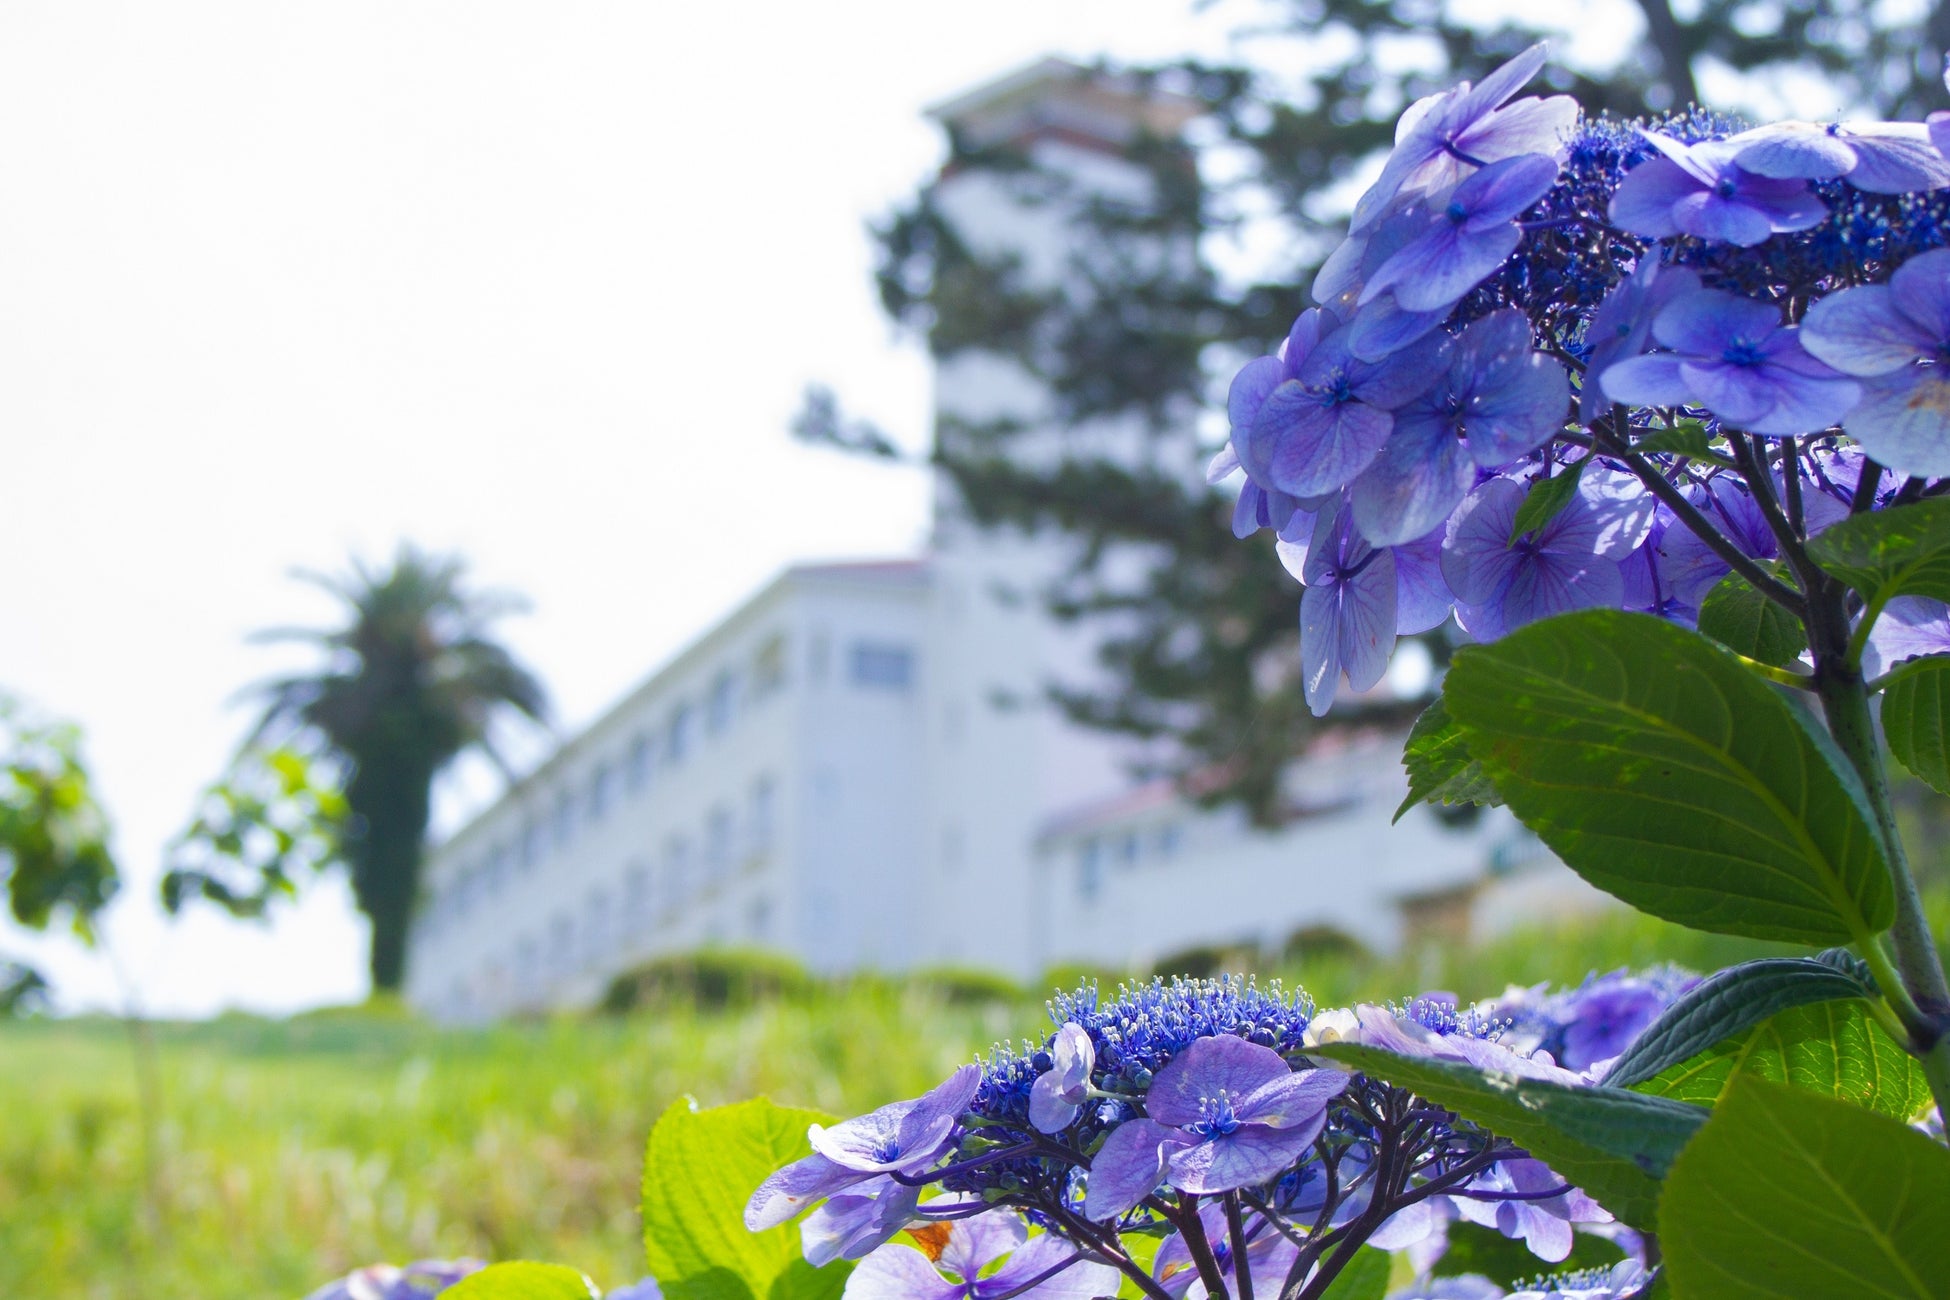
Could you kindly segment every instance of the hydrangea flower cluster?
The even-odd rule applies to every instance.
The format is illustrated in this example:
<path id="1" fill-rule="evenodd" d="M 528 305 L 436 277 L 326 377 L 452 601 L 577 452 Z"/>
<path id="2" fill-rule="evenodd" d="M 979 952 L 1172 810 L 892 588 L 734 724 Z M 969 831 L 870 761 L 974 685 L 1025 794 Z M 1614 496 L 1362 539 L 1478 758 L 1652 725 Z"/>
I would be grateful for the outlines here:
<path id="1" fill-rule="evenodd" d="M 1230 439 L 1209 471 L 1214 482 L 1243 472 L 1233 526 L 1240 537 L 1271 528 L 1283 562 L 1305 586 L 1300 614 L 1303 681 L 1310 708 L 1324 714 L 1343 682 L 1365 691 L 1381 678 L 1396 638 L 1457 620 L 1466 636 L 1486 641 L 1547 615 L 1606 605 L 1693 624 L 1706 593 L 1731 571 L 1760 586 L 1784 531 L 1803 538 L 1849 513 L 1933 493 L 1950 466 L 1950 112 L 1925 122 L 1773 123 L 1754 127 L 1699 110 L 1646 123 L 1585 118 L 1568 97 L 1518 97 L 1545 62 L 1540 45 L 1483 79 L 1419 101 L 1401 119 L 1392 153 L 1312 287 L 1313 300 L 1276 351 L 1241 368 L 1229 390 Z M 1946 608 L 1931 601 L 1909 623 L 1940 619 Z"/>
<path id="2" fill-rule="evenodd" d="M 1676 971 L 1598 977 L 1573 991 L 1519 990 L 1475 1009 L 1439 993 L 1391 1004 L 1318 1011 L 1306 996 L 1236 978 L 1125 984 L 1108 1000 L 1091 984 L 1048 1004 L 1054 1031 L 1039 1043 L 994 1050 L 983 1064 L 964 1066 L 927 1094 L 809 1134 L 815 1152 L 773 1174 L 750 1196 L 745 1221 L 755 1232 L 780 1225 L 811 1208 L 799 1227 L 807 1261 L 861 1260 L 845 1286 L 848 1299 L 1082 1300 L 1113 1294 L 1127 1278 L 1149 1297 L 1319 1297 L 1359 1246 L 1407 1252 L 1425 1283 L 1410 1296 L 1503 1296 L 1483 1277 L 1429 1278 L 1456 1223 L 1476 1224 L 1523 1243 L 1545 1264 L 1566 1261 L 1580 1231 L 1612 1238 L 1628 1258 L 1610 1273 L 1557 1280 L 1518 1294 L 1627 1297 L 1645 1280 L 1637 1239 L 1587 1196 L 1520 1148 L 1401 1089 L 1313 1054 L 1329 1043 L 1348 1043 L 1583 1087 L 1688 985 Z M 1133 1241 L 1158 1239 L 1147 1267 Z"/>

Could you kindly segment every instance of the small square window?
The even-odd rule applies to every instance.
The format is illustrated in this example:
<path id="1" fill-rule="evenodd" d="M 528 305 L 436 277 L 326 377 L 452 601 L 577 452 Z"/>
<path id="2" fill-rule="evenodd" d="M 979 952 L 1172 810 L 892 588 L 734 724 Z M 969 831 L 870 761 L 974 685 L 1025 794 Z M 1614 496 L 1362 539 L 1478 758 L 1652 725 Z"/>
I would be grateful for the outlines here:
<path id="1" fill-rule="evenodd" d="M 720 734 L 729 727 L 734 718 L 737 690 L 737 678 L 728 671 L 719 674 L 713 681 L 707 696 L 705 713 L 707 730 L 713 734 Z"/>
<path id="2" fill-rule="evenodd" d="M 914 673 L 914 655 L 908 647 L 884 643 L 856 642 L 849 649 L 849 674 L 854 685 L 865 688 L 904 691 L 911 687 Z"/>

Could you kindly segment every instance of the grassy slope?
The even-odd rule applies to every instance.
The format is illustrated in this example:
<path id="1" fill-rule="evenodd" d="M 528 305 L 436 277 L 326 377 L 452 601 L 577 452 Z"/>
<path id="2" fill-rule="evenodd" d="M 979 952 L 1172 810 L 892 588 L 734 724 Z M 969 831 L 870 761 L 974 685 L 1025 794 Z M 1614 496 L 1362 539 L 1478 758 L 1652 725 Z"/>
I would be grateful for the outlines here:
<path id="1" fill-rule="evenodd" d="M 862 984 L 811 1000 L 705 1015 L 682 1007 L 622 1020 L 569 1020 L 480 1031 L 441 1031 L 381 1011 L 333 1011 L 279 1023 L 239 1018 L 156 1029 L 162 1106 L 153 1215 L 144 1207 L 142 1145 L 129 1040 L 115 1022 L 0 1023 L 0 1296 L 294 1297 L 361 1262 L 433 1255 L 552 1258 L 579 1264 L 607 1287 L 635 1278 L 641 1264 L 636 1213 L 638 1166 L 647 1128 L 665 1105 L 688 1091 L 706 1106 L 759 1093 L 848 1114 L 921 1091 L 992 1040 L 1047 1032 L 1039 998 L 960 1007 L 909 985 Z M 1596 923 L 1512 936 L 1487 949 L 1389 965 L 1343 959 L 1308 970 L 1304 983 L 1324 1005 L 1446 987 L 1473 998 L 1498 993 L 1506 982 L 1575 981 L 1590 971 L 1670 959 L 1704 970 L 1764 949 L 1621 914 Z"/>

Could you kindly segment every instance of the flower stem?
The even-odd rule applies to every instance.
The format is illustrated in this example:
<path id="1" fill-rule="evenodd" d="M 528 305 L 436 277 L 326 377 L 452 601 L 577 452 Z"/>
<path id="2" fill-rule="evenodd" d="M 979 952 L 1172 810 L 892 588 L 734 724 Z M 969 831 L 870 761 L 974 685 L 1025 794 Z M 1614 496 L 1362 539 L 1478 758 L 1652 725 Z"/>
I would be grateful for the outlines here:
<path id="1" fill-rule="evenodd" d="M 1898 988 L 1884 992 L 1909 1033 L 1908 1049 L 1919 1059 L 1940 1111 L 1950 1116 L 1950 988 L 1896 824 L 1885 771 L 1869 705 L 1869 693 L 1856 664 L 1847 656 L 1848 620 L 1838 587 L 1811 595 L 1810 641 L 1816 657 L 1815 683 L 1830 734 L 1859 777 L 1885 847 L 1895 902 L 1895 921 L 1889 933 Z"/>

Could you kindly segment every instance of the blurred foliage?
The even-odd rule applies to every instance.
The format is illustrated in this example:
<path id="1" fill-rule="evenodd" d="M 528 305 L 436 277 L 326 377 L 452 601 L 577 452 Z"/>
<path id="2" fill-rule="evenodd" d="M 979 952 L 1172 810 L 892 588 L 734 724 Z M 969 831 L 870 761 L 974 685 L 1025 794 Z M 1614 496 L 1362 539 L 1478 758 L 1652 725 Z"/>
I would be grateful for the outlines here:
<path id="1" fill-rule="evenodd" d="M 349 812 L 326 761 L 287 747 L 267 749 L 249 748 L 238 755 L 226 777 L 204 790 L 194 820 L 169 849 L 169 865 L 159 885 L 164 908 L 173 915 L 191 898 L 209 899 L 238 917 L 261 917 L 274 897 L 294 897 L 303 878 L 341 862 Z"/>
<path id="2" fill-rule="evenodd" d="M 255 639 L 300 642 L 317 649 L 323 662 L 314 670 L 261 684 L 264 712 L 228 776 L 209 790 L 164 882 L 164 902 L 173 910 L 189 897 L 202 897 L 240 915 L 259 916 L 270 900 L 290 891 L 301 872 L 341 860 L 349 867 L 356 903 L 372 922 L 371 975 L 376 990 L 401 986 L 411 917 L 418 891 L 434 778 L 463 751 L 481 749 L 507 772 L 493 741 L 496 723 L 509 711 L 540 721 L 548 708 L 542 685 L 488 634 L 492 622 L 524 605 L 511 595 L 469 589 L 460 558 L 431 556 L 403 543 L 388 568 L 376 568 L 356 559 L 347 575 L 298 574 L 340 601 L 344 619 L 334 628 L 269 628 Z"/>
<path id="3" fill-rule="evenodd" d="M 1280 773 L 1324 726 L 1361 722 L 1358 704 L 1316 721 L 1300 702 L 1295 584 L 1264 537 L 1243 546 L 1229 535 L 1230 491 L 1205 487 L 1187 453 L 1202 411 L 1220 411 L 1230 373 L 1283 338 L 1319 263 L 1336 241 L 1359 178 L 1392 140 L 1395 119 L 1412 100 L 1482 73 L 1539 38 L 1567 48 L 1589 9 L 1489 11 L 1461 0 L 1266 0 L 1254 10 L 1230 64 L 1184 61 L 1126 70 L 1138 92 L 1188 96 L 1206 115 L 1195 145 L 1140 135 L 1128 153 L 1151 177 L 1152 202 L 1133 205 L 1074 188 L 1022 149 L 951 138 L 945 177 L 986 169 L 1028 204 L 1070 204 L 1080 228 L 1060 287 L 1032 282 L 1019 256 L 977 250 L 942 207 L 943 181 L 931 182 L 876 226 L 879 295 L 887 315 L 946 358 L 977 350 L 1006 358 L 1049 387 L 1053 423 L 1068 430 L 1113 417 L 1135 421 L 1162 455 L 1110 458 L 1073 439 L 1056 458 L 1010 456 L 1023 428 L 1006 420 L 975 425 L 944 414 L 929 459 L 948 475 L 970 517 L 987 527 L 1056 528 L 1077 541 L 1073 571 L 1043 598 L 1059 617 L 1098 624 L 1107 688 L 1051 683 L 1052 699 L 1084 724 L 1160 743 L 1159 767 L 1201 802 L 1240 802 L 1264 825 L 1287 816 Z M 1552 65 L 1543 91 L 1575 94 L 1588 109 L 1627 115 L 1675 109 L 1694 99 L 1703 72 L 1734 73 L 1772 94 L 1791 94 L 1795 75 L 1818 78 L 1859 109 L 1916 116 L 1944 105 L 1940 60 L 1950 44 L 1950 0 L 1935 0 L 1917 22 L 1891 24 L 1878 0 L 1701 0 L 1676 12 L 1668 0 L 1637 0 L 1638 33 L 1597 51 L 1601 66 Z M 838 397 L 815 387 L 795 428 L 800 437 L 882 457 L 898 455 L 898 440 L 842 413 Z M 1245 249 L 1252 263 L 1219 275 L 1210 256 Z M 1164 559 L 1137 566 L 1103 563 L 1118 548 Z"/>
<path id="4" fill-rule="evenodd" d="M 612 978 L 599 1003 L 599 1010 L 614 1015 L 641 1009 L 681 1006 L 697 1009 L 747 1007 L 763 1001 L 806 997 L 816 988 L 813 978 L 801 963 L 786 955 L 758 949 L 708 949 L 656 958 L 638 965 Z"/>
<path id="5" fill-rule="evenodd" d="M 993 1044 L 1043 1036 L 1050 1028 L 1042 999 L 1052 986 L 1073 987 L 1079 971 L 1006 1001 L 960 1002 L 937 981 L 884 976 L 812 982 L 801 991 L 713 1011 L 676 999 L 628 1016 L 565 1017 L 479 1029 L 439 1029 L 417 1020 L 393 998 L 274 1021 L 233 1014 L 207 1023 L 154 1025 L 161 1079 L 156 1218 L 146 1227 L 139 1213 L 141 1137 L 123 1027 L 110 1020 L 21 1021 L 0 1026 L 0 1296 L 295 1296 L 364 1262 L 458 1255 L 573 1260 L 606 1287 L 639 1277 L 643 1258 L 636 1203 L 645 1137 L 658 1114 L 686 1093 L 708 1107 L 757 1095 L 848 1116 L 922 1091 Z M 1620 910 L 1510 933 L 1478 947 L 1435 948 L 1386 960 L 1349 951 L 1274 972 L 1328 1006 L 1446 988 L 1470 998 L 1499 994 L 1507 983 L 1576 982 L 1590 972 L 1671 960 L 1701 971 L 1785 948 L 1693 932 Z M 1950 921 L 1950 892 L 1931 896 L 1938 929 Z"/>
<path id="6" fill-rule="evenodd" d="M 5 883 L 9 911 L 15 922 L 38 931 L 60 922 L 86 944 L 96 942 L 96 918 L 119 888 L 119 874 L 109 846 L 110 824 L 94 794 L 91 777 L 81 754 L 81 734 L 75 726 L 36 719 L 17 701 L 0 694 L 0 880 Z M 47 984 L 37 971 L 16 961 L 0 957 L 0 1017 L 45 1006 Z"/>

